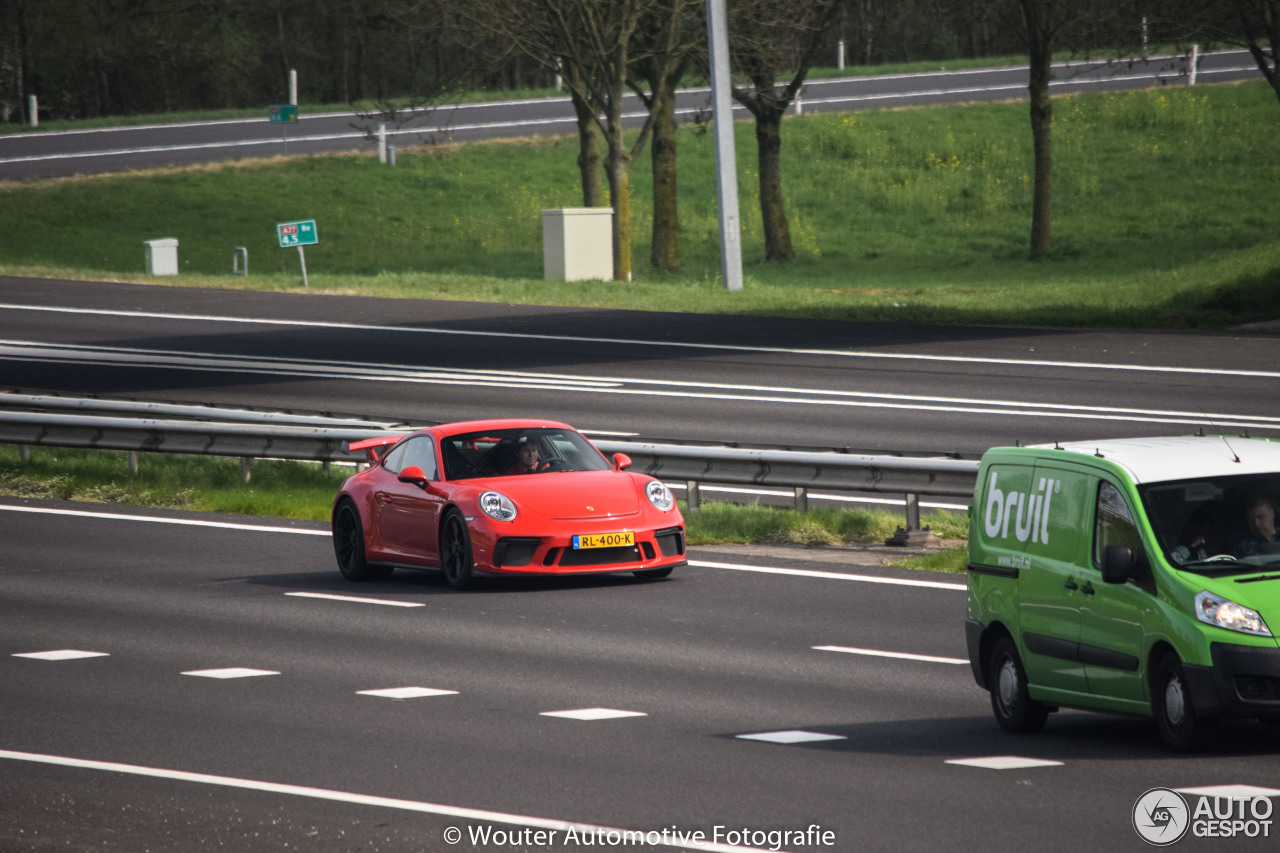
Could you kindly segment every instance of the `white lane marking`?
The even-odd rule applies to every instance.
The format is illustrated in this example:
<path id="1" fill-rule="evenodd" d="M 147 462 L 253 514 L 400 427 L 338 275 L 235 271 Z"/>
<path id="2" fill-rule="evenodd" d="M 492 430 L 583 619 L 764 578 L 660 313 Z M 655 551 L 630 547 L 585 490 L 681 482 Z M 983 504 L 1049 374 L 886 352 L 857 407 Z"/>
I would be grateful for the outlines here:
<path id="1" fill-rule="evenodd" d="M 395 601 L 343 595 L 305 592 L 289 592 L 283 594 L 289 596 L 346 602 L 370 604 L 397 607 L 422 607 L 426 604 L 416 602 Z"/>
<path id="2" fill-rule="evenodd" d="M 884 651 L 859 648 L 828 645 L 811 647 L 815 650 L 836 652 L 868 656 L 959 665 L 967 665 L 971 662 L 965 659 L 908 653 Z"/>
<path id="3" fill-rule="evenodd" d="M 33 653 L 19 653 L 12 656 L 17 657 L 51 661 L 61 661 L 110 656 L 106 653 L 66 649 Z"/>
<path id="4" fill-rule="evenodd" d="M 357 691 L 357 695 L 364 695 L 395 699 L 404 699 L 441 696 L 448 695 L 458 695 L 458 691 L 418 687 L 400 687 Z"/>
<path id="5" fill-rule="evenodd" d="M 230 679 L 276 675 L 280 675 L 280 672 L 241 667 L 231 667 L 227 668 L 211 669 L 182 672 L 182 675 L 220 679 Z"/>
<path id="6" fill-rule="evenodd" d="M 1186 787 L 1174 789 L 1180 793 L 1185 793 L 1194 795 L 1219 797 L 1235 799 L 1251 799 L 1259 796 L 1268 798 L 1280 796 L 1280 789 L 1260 787 L 1246 784 L 1227 784 L 1196 787 Z"/>
<path id="7" fill-rule="evenodd" d="M 561 711 L 543 712 L 539 715 L 585 721 L 592 721 L 647 716 L 647 713 L 597 707 Z"/>
<path id="8" fill-rule="evenodd" d="M 189 519 L 134 515 L 117 513 L 8 505 L 0 504 L 0 511 L 20 512 L 113 520 L 117 520 L 227 529 L 255 532 L 286 533 L 330 537 L 331 533 L 328 529 L 323 530 Z"/>
<path id="9" fill-rule="evenodd" d="M 783 744 L 791 744 L 840 740 L 847 740 L 846 736 L 835 735 L 799 730 L 782 731 L 761 733 L 754 734 L 736 735 L 738 739 L 750 740 Z"/>
<path id="10" fill-rule="evenodd" d="M 0 357 L 12 355 L 23 360 L 78 364 L 116 363 L 205 372 L 236 372 L 292 377 L 340 379 L 453 386 L 462 383 L 474 387 L 608 394 L 631 396 L 810 405 L 1007 416 L 1059 418 L 1202 426 L 1207 422 L 1219 428 L 1280 428 L 1280 418 L 1217 412 L 1089 406 L 1077 404 L 888 393 L 652 379 L 632 377 L 606 377 L 316 360 L 302 361 L 277 357 L 246 358 L 206 353 L 41 343 L 0 339 Z"/>
<path id="11" fill-rule="evenodd" d="M 944 763 L 961 766 L 968 766 L 995 770 L 1022 769 L 1065 765 L 1062 761 L 1038 759 L 1016 756 L 994 756 L 965 759 L 954 759 L 945 761 Z"/>
<path id="12" fill-rule="evenodd" d="M 689 560 L 688 565 L 695 567 L 699 567 L 813 578 L 906 586 L 964 591 L 968 588 L 965 584 L 883 577 L 835 572 L 760 566 L 695 560 Z"/>
<path id="13" fill-rule="evenodd" d="M 618 833 L 634 833 L 644 837 L 643 832 L 593 824 L 512 814 L 309 787 L 117 763 L 5 750 L 0 750 L 0 760 L 14 760 L 79 769 L 95 770 L 139 776 L 248 790 L 408 811 L 446 817 L 566 832 L 572 829 L 581 837 L 614 837 Z M 706 842 L 693 838 L 687 839 L 674 834 L 665 837 L 659 846 L 724 853 L 765 853 L 764 849 Z"/>
<path id="14" fill-rule="evenodd" d="M 105 316 L 297 327 L 532 340 L 731 352 L 811 355 L 863 359 L 876 359 L 951 363 L 1128 371 L 1163 373 L 1280 378 L 1280 371 L 1128 364 L 1124 363 L 1113 364 L 1086 362 L 879 352 L 809 348 L 757 346 L 650 340 L 452 329 L 439 327 L 419 327 L 298 320 L 247 318 L 224 315 L 184 314 L 165 312 L 95 309 L 0 303 L 0 309 Z"/>

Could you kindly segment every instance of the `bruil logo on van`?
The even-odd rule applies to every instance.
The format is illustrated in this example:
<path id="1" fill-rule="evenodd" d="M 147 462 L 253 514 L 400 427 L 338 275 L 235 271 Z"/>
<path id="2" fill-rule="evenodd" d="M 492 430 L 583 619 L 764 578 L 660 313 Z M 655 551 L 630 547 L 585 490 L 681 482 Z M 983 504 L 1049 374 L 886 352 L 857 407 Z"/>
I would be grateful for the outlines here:
<path id="1" fill-rule="evenodd" d="M 1011 521 L 1014 528 L 1014 534 L 1018 542 L 1032 541 L 1047 544 L 1049 540 L 1048 522 L 1050 505 L 1054 492 L 1060 488 L 1060 481 L 1040 477 L 1037 489 L 1028 493 L 1011 491 L 1006 494 L 997 488 L 998 473 L 993 471 L 990 478 L 984 516 L 984 524 L 986 535 L 991 538 L 1007 538 Z"/>

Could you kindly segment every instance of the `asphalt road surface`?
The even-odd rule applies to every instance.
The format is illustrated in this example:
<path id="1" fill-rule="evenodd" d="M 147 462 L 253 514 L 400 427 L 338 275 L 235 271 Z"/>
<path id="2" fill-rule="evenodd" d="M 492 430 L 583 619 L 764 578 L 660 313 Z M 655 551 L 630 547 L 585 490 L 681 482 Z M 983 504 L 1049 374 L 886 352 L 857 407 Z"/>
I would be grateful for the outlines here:
<path id="1" fill-rule="evenodd" d="M 431 574 L 398 573 L 384 583 L 353 585 L 340 580 L 324 530 L 263 520 L 203 518 L 2 500 L 0 513 L 0 850 L 217 850 L 335 851 L 780 849 L 799 851 L 1147 849 L 1133 828 L 1135 801 L 1152 787 L 1275 797 L 1277 740 L 1255 722 L 1225 724 L 1215 752 L 1190 758 L 1169 755 L 1149 721 L 1067 712 L 1055 715 L 1039 736 L 1001 734 L 964 661 L 962 579 L 833 562 L 695 550 L 691 566 L 658 583 L 611 577 L 564 580 L 494 580 L 475 593 L 453 593 Z M 1274 849 L 1274 840 L 1186 838 L 1177 850 Z"/>
<path id="2" fill-rule="evenodd" d="M 375 151 L 377 120 L 349 112 L 302 114 L 296 124 L 271 124 L 265 104 L 260 118 L 77 130 L 23 132 L 0 135 L 0 180 L 51 177 L 257 157 L 354 150 Z M 803 111 L 842 112 L 859 109 L 1014 99 L 1026 97 L 1028 74 L 1026 66 L 957 70 L 808 81 L 797 109 Z M 574 111 L 566 97 L 444 106 L 386 126 L 387 142 L 400 148 L 426 144 L 574 133 Z M 1053 94 L 1186 85 L 1190 82 L 1187 56 L 1156 56 L 1140 63 L 1080 60 L 1054 65 Z M 1231 50 L 1202 54 L 1197 65 L 1196 82 L 1211 83 L 1257 78 L 1259 69 L 1245 50 Z M 684 122 L 707 114 L 711 100 L 708 88 L 683 90 L 677 98 L 677 115 Z M 624 114 L 632 125 L 643 121 L 644 111 L 633 97 Z M 746 110 L 737 106 L 734 117 L 747 118 Z"/>
<path id="3" fill-rule="evenodd" d="M 9 387 L 163 400 L 334 411 L 426 423 L 523 415 L 561 419 L 597 435 L 881 451 L 926 451 L 978 454 L 993 445 L 1208 431 L 1277 436 L 1280 425 L 1280 341 L 1273 335 L 884 325 L 329 296 L 236 292 L 123 284 L 0 278 L 0 382 Z"/>

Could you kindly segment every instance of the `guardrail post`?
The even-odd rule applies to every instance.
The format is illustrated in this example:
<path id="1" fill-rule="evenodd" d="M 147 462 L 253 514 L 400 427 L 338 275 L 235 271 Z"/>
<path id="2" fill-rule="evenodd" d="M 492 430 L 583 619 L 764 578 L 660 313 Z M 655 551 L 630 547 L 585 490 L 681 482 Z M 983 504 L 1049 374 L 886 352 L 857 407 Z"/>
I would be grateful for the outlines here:
<path id="1" fill-rule="evenodd" d="M 808 511 L 808 503 L 807 488 L 798 486 L 794 488 L 794 507 L 796 512 L 804 513 Z"/>
<path id="2" fill-rule="evenodd" d="M 250 483 L 252 465 L 254 460 L 250 457 L 240 457 L 240 463 L 242 480 L 246 484 Z"/>
<path id="3" fill-rule="evenodd" d="M 233 275 L 248 276 L 248 252 L 247 247 L 240 246 L 235 248 L 233 252 Z"/>
<path id="4" fill-rule="evenodd" d="M 906 493 L 905 498 L 905 506 L 906 526 L 897 529 L 893 537 L 884 541 L 886 545 L 906 547 L 910 546 L 917 547 L 926 545 L 930 542 L 931 533 L 928 527 L 922 529 L 920 523 L 920 515 L 919 498 L 918 494 Z"/>
<path id="5" fill-rule="evenodd" d="M 139 457 L 137 451 L 128 451 L 128 467 L 131 474 L 137 474 L 139 469 Z"/>
<path id="6" fill-rule="evenodd" d="M 920 515 L 919 496 L 915 494 L 907 494 L 905 497 L 905 505 L 906 527 L 908 532 L 920 530 Z"/>
<path id="7" fill-rule="evenodd" d="M 20 462 L 26 463 L 30 461 L 30 447 L 27 445 L 19 445 L 19 452 Z"/>
<path id="8" fill-rule="evenodd" d="M 699 485 L 697 481 L 687 481 L 687 490 L 686 495 L 687 511 L 691 513 L 695 513 L 700 511 L 700 498 Z"/>

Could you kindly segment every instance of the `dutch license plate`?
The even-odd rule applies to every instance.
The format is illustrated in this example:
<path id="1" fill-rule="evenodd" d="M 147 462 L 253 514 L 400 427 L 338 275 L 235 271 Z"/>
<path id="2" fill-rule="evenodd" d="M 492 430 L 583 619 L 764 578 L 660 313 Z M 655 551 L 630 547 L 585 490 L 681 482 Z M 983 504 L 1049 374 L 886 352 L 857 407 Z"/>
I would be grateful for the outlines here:
<path id="1" fill-rule="evenodd" d="M 627 531 L 615 533 L 575 535 L 572 539 L 572 546 L 575 550 L 580 549 L 601 548 L 631 546 L 635 544 L 634 532 Z"/>

